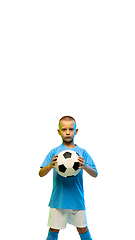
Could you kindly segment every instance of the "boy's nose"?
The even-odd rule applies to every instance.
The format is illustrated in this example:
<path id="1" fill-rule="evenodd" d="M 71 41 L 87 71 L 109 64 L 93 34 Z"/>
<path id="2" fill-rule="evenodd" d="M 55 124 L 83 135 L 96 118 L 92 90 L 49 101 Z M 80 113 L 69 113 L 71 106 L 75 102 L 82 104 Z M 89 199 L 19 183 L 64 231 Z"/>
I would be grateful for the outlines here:
<path id="1" fill-rule="evenodd" d="M 70 135 L 70 133 L 68 129 L 66 132 L 66 135 Z"/>

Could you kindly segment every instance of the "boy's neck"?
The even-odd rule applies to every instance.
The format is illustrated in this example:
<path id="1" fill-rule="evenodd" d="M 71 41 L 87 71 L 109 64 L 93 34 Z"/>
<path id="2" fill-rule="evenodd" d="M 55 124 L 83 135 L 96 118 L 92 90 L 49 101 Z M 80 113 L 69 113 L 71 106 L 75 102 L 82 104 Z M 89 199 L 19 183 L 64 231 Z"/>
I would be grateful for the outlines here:
<path id="1" fill-rule="evenodd" d="M 68 143 L 63 141 L 63 143 L 66 147 L 70 148 L 74 148 L 76 145 L 75 146 L 74 142 L 70 142 Z"/>

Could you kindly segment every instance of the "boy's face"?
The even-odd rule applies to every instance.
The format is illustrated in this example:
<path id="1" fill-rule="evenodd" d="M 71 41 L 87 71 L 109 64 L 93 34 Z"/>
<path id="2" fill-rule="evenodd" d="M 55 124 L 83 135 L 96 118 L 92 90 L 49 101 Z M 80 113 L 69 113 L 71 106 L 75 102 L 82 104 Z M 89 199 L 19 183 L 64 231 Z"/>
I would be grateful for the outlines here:
<path id="1" fill-rule="evenodd" d="M 77 128 L 76 130 L 76 125 L 74 121 L 70 120 L 72 121 L 62 120 L 64 121 L 61 121 L 58 131 L 59 134 L 62 138 L 63 142 L 68 142 L 66 143 L 73 142 L 74 138 L 74 136 L 77 134 L 78 130 Z"/>

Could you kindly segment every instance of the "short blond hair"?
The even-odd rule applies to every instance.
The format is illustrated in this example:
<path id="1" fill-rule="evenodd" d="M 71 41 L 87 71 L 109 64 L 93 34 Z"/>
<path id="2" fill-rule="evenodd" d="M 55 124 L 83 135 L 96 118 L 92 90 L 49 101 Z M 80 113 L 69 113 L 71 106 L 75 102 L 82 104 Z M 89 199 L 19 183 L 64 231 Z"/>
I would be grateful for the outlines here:
<path id="1" fill-rule="evenodd" d="M 60 127 L 60 123 L 64 120 L 71 121 L 71 120 L 75 122 L 76 125 L 76 120 L 71 116 L 63 116 L 59 121 L 59 125 Z"/>

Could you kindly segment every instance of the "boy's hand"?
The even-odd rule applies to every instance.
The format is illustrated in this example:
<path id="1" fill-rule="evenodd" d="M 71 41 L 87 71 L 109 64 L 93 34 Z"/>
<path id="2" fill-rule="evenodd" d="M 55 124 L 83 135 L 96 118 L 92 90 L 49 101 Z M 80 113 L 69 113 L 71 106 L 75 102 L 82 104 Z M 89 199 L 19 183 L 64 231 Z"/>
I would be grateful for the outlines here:
<path id="1" fill-rule="evenodd" d="M 55 167 L 55 163 L 57 163 L 57 161 L 58 155 L 56 155 L 52 158 L 52 162 L 50 164 L 50 168 L 57 168 Z"/>
<path id="2" fill-rule="evenodd" d="M 78 158 L 78 162 L 82 165 L 78 168 L 80 169 L 84 169 L 85 167 L 85 159 L 84 161 L 83 157 L 79 156 Z"/>

